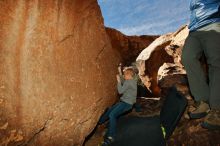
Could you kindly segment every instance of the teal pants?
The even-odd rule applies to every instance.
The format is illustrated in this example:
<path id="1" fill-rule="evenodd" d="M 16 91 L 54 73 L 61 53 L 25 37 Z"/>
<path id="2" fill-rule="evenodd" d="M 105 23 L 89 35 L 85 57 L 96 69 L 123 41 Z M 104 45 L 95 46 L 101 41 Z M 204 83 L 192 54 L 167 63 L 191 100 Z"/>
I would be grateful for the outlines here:
<path id="1" fill-rule="evenodd" d="M 186 70 L 190 88 L 191 92 L 194 97 L 196 101 L 204 101 L 209 103 L 211 108 L 216 109 L 220 109 L 220 23 L 216 23 L 203 28 L 200 30 L 193 32 L 191 32 L 186 40 L 183 50 L 182 57 L 182 62 Z M 206 75 L 202 66 L 201 65 L 200 60 L 203 54 L 205 55 L 207 61 L 208 67 L 208 76 Z"/>

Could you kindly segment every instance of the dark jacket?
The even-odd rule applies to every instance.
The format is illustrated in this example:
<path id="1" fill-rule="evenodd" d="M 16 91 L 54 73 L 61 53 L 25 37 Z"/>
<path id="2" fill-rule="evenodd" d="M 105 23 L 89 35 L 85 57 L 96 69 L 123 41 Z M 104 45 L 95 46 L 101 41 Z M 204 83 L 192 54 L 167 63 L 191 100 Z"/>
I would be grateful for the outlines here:
<path id="1" fill-rule="evenodd" d="M 190 7 L 191 14 L 190 18 L 190 22 L 189 27 L 190 31 L 195 31 L 200 28 L 209 24 L 213 23 L 220 22 L 220 0 L 191 0 Z"/>

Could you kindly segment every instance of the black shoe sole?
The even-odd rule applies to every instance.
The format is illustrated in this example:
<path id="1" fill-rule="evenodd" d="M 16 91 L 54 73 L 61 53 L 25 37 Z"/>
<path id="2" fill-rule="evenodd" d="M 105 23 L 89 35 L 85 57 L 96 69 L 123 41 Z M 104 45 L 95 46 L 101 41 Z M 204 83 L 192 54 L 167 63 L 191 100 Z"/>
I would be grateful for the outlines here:
<path id="1" fill-rule="evenodd" d="M 220 130 L 220 125 L 212 125 L 206 122 L 202 122 L 201 125 L 203 128 L 211 130 Z"/>
<path id="2" fill-rule="evenodd" d="M 195 114 L 193 113 L 189 113 L 190 118 L 193 119 L 199 119 L 204 117 L 209 113 L 205 112 L 203 113 L 199 113 Z"/>

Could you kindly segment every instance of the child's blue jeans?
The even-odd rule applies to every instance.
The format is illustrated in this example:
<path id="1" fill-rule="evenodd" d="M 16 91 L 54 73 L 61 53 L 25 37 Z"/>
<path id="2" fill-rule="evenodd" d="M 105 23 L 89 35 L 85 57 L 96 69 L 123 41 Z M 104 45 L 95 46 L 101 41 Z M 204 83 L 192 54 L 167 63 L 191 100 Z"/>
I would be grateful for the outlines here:
<path id="1" fill-rule="evenodd" d="M 108 132 L 107 130 L 106 136 L 109 137 L 107 136 L 115 137 L 116 131 L 116 125 L 117 119 L 118 117 L 131 109 L 132 109 L 132 105 L 121 101 L 122 102 L 119 102 L 108 109 L 101 117 L 99 121 L 99 124 L 101 124 L 105 122 L 105 121 L 109 119 Z"/>

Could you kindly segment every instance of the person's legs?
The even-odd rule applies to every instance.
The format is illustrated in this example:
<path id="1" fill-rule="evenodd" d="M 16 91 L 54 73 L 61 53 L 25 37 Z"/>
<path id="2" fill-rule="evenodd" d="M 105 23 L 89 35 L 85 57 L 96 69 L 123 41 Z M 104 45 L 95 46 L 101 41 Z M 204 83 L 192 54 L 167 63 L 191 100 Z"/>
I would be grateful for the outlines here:
<path id="1" fill-rule="evenodd" d="M 205 34 L 201 37 L 205 50 L 205 54 L 207 59 L 209 70 L 209 78 L 210 96 L 210 100 L 209 100 L 211 108 L 211 111 L 207 116 L 202 124 L 202 125 L 204 128 L 213 129 L 220 129 L 220 24 L 218 30 L 214 31 L 214 30 L 203 33 Z"/>
<path id="2" fill-rule="evenodd" d="M 210 95 L 209 100 L 211 108 L 216 109 L 220 109 L 220 24 L 219 26 L 219 32 L 213 30 L 211 31 L 205 32 L 201 37 L 201 39 L 203 43 L 205 54 L 207 60 L 209 71 L 209 81 Z"/>
<path id="3" fill-rule="evenodd" d="M 104 112 L 100 118 L 98 122 L 98 124 L 102 124 L 108 120 L 109 119 L 109 115 L 113 109 L 117 107 L 119 103 L 120 105 L 120 102 L 119 102 L 117 103 L 111 107 L 107 109 L 108 110 Z"/>
<path id="4" fill-rule="evenodd" d="M 182 55 L 182 63 L 183 63 L 187 73 L 188 81 L 189 82 L 190 90 L 196 101 L 199 102 L 197 109 L 193 111 L 189 114 L 191 118 L 196 119 L 196 118 L 200 118 L 206 116 L 208 111 L 209 111 L 209 106 L 206 102 L 210 101 L 209 100 L 209 87 L 207 82 L 207 78 L 203 69 L 200 61 L 201 57 L 203 54 L 203 46 L 202 46 L 200 38 L 197 36 L 200 36 L 200 32 L 194 32 L 189 34 L 188 38 L 186 39 Z"/>
<path id="5" fill-rule="evenodd" d="M 116 121 L 118 117 L 119 116 L 124 113 L 130 110 L 131 108 L 132 110 L 132 105 L 128 104 L 124 102 L 120 102 L 117 106 L 117 107 L 114 108 L 109 115 L 109 126 L 108 131 L 106 136 L 114 137 L 116 133 Z"/>
<path id="6" fill-rule="evenodd" d="M 186 70 L 189 84 L 191 92 L 194 97 L 196 101 L 204 101 L 208 102 L 209 98 L 209 87 L 208 85 L 206 76 L 204 71 L 201 65 L 200 60 L 201 57 L 203 53 L 203 51 L 200 40 L 197 37 L 197 36 L 199 32 L 193 32 L 192 34 L 191 32 L 185 42 L 182 55 L 182 63 L 183 63 Z"/>

